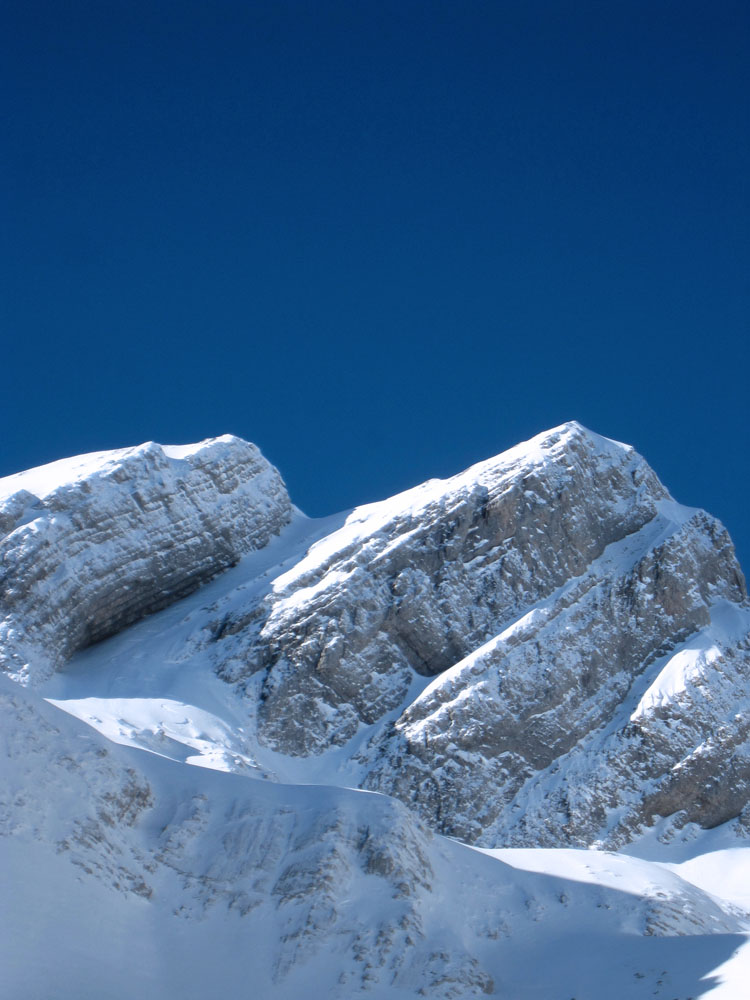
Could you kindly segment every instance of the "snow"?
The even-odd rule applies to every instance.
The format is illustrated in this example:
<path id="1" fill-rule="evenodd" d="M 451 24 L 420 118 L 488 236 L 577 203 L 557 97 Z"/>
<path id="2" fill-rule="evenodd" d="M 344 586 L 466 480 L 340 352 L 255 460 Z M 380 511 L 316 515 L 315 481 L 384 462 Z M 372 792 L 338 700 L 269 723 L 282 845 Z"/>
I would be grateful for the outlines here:
<path id="1" fill-rule="evenodd" d="M 136 448 L 130 448 L 96 452 L 60 460 L 0 479 L 0 500 L 5 499 L 20 491 L 25 490 L 41 499 L 63 486 L 79 482 L 107 469 L 114 468 L 121 463 L 123 459 L 135 454 L 148 445 L 143 445 Z"/>
<path id="2" fill-rule="evenodd" d="M 0 501 L 24 490 L 42 499 L 59 489 L 88 479 L 95 475 L 114 470 L 128 459 L 157 450 L 173 461 L 182 461 L 199 452 L 208 445 L 220 442 L 228 443 L 236 439 L 231 434 L 186 445 L 160 445 L 151 441 L 132 447 L 94 452 L 63 459 L 11 475 L 0 479 Z"/>
<path id="3" fill-rule="evenodd" d="M 91 698 L 47 701 L 89 725 L 114 743 L 137 747 L 184 763 L 226 771 L 258 766 L 241 751 L 242 743 L 223 719 L 193 705 L 167 698 Z"/>
<path id="4" fill-rule="evenodd" d="M 673 870 L 681 877 L 707 892 L 731 902 L 744 911 L 750 914 L 750 849 L 743 847 L 731 847 L 699 854 L 678 864 L 663 863 L 665 868 Z"/>
<path id="5" fill-rule="evenodd" d="M 313 546 L 294 568 L 277 580 L 276 588 L 280 593 L 310 576 L 318 575 L 336 558 L 368 539 L 383 539 L 388 533 L 388 528 L 397 520 L 411 520 L 417 525 L 429 507 L 443 503 L 447 494 L 471 493 L 487 481 L 498 482 L 500 490 L 504 481 L 510 482 L 519 470 L 546 466 L 552 462 L 553 456 L 565 448 L 572 437 L 585 435 L 595 445 L 601 455 L 609 457 L 618 453 L 633 454 L 633 449 L 602 437 L 572 421 L 549 430 L 490 459 L 476 464 L 461 473 L 446 480 L 433 479 L 385 500 L 357 507 L 349 513 L 343 525 Z M 399 534 L 396 544 L 401 545 L 410 537 L 408 532 Z M 377 553 L 380 559 L 389 549 L 385 547 Z"/>
<path id="6" fill-rule="evenodd" d="M 482 850 L 488 855 L 522 872 L 531 872 L 593 887 L 600 886 L 637 897 L 661 901 L 671 898 L 678 899 L 682 918 L 688 922 L 695 920 L 697 913 L 708 910 L 711 898 L 725 908 L 737 907 L 738 931 L 728 942 L 732 953 L 716 965 L 715 936 L 689 936 L 686 941 L 692 957 L 705 963 L 706 968 L 696 983 L 694 971 L 686 964 L 671 962 L 670 950 L 662 939 L 658 964 L 664 966 L 655 984 L 669 989 L 654 990 L 654 995 L 708 997 L 712 1000 L 741 1000 L 747 996 L 747 985 L 750 980 L 750 848 L 737 846 L 694 856 L 679 864 L 646 860 L 636 857 L 592 850 L 550 849 L 524 849 Z M 616 949 L 618 966 L 635 943 L 624 939 Z M 565 964 L 563 950 L 566 942 L 560 939 L 557 943 L 557 970 Z M 618 995 L 617 988 L 605 974 L 602 981 L 607 983 L 607 997 Z M 626 996 L 638 996 L 641 982 L 633 982 Z M 604 944 L 608 958 L 614 959 L 609 942 Z M 677 926 L 674 933 L 691 934 L 686 928 Z M 574 960 L 582 961 L 580 951 Z M 596 990 L 595 980 L 588 988 Z M 693 851 L 701 849 L 694 843 Z"/>
<path id="7" fill-rule="evenodd" d="M 640 699 L 630 718 L 634 721 L 675 699 L 691 685 L 697 683 L 708 674 L 712 664 L 721 658 L 723 649 L 734 644 L 750 630 L 750 608 L 742 608 L 725 601 L 719 601 L 711 608 L 711 624 L 681 645 L 674 654 L 666 659 L 656 677 Z"/>
<path id="8" fill-rule="evenodd" d="M 345 584 L 351 573 L 325 569 L 340 552 L 380 535 L 397 516 L 418 520 L 427 506 L 440 503 L 448 484 L 435 480 L 386 501 L 314 521 L 297 512 L 279 536 L 189 597 L 80 654 L 38 689 L 22 694 L 33 709 L 7 730 L 8 751 L 1 763 L 0 824 L 16 822 L 2 843 L 0 871 L 0 999 L 46 1000 L 53 984 L 58 1000 L 126 1000 L 198 1000 L 215 993 L 283 1000 L 309 995 L 397 1000 L 416 995 L 422 969 L 448 955 L 444 981 L 461 974 L 464 953 L 476 956 L 495 981 L 490 996 L 544 1000 L 743 999 L 750 981 L 750 852 L 733 826 L 711 831 L 690 830 L 669 845 L 663 828 L 654 830 L 623 853 L 565 849 L 478 849 L 410 827 L 405 809 L 384 796 L 357 789 L 363 770 L 356 757 L 373 731 L 363 725 L 350 743 L 314 758 L 288 758 L 258 742 L 251 698 L 216 677 L 216 624 L 268 594 L 282 595 L 281 610 L 308 602 L 333 579 Z M 654 521 L 606 550 L 588 569 L 435 680 L 415 676 L 403 701 L 406 706 L 455 681 L 457 700 L 469 697 L 481 682 L 465 680 L 488 653 L 545 625 L 563 596 L 635 561 L 696 513 L 665 499 Z M 711 624 L 657 664 L 631 712 L 632 720 L 675 697 L 712 665 L 722 648 L 750 630 L 750 610 L 718 601 L 711 610 Z M 92 854 L 65 847 L 75 803 L 109 792 L 117 768 L 145 776 L 156 803 L 138 824 L 115 823 L 102 847 L 91 834 Z M 414 874 L 416 844 L 427 859 L 431 875 L 402 893 L 382 876 L 359 870 L 350 843 L 333 874 L 313 866 L 326 837 L 362 836 L 362 829 L 392 845 L 396 864 Z M 148 446 L 63 460 L 0 481 L 0 498 L 24 490 L 39 496 L 109 469 Z M 451 490 L 474 489 L 483 476 L 549 461 L 549 441 L 589 433 L 604 457 L 627 448 L 570 423 L 449 480 Z M 364 923 L 373 938 L 391 933 L 414 968 L 386 967 L 366 987 L 351 945 Z M 296 875 L 309 863 L 312 881 L 282 903 L 273 895 L 287 875 L 286 853 L 295 851 Z M 150 896 L 125 891 L 123 872 L 130 866 L 149 881 Z M 93 856 L 121 882 L 109 884 L 86 871 Z M 184 461 L 202 445 L 164 447 L 169 461 Z M 401 713 L 401 706 L 380 721 L 385 728 Z M 158 843 L 160 861 L 143 864 Z M 60 782 L 46 774 L 51 761 Z M 0 695 L 13 686 L 3 677 Z"/>

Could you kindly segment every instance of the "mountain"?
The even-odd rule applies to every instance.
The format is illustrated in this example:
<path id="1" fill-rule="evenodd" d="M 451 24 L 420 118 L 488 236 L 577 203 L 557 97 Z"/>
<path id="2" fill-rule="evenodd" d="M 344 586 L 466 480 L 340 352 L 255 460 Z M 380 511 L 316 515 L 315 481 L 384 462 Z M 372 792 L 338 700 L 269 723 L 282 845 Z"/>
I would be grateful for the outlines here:
<path id="1" fill-rule="evenodd" d="M 3 749 L 0 800 L 3 997 L 201 998 L 208 990 L 256 998 L 313 996 L 567 998 L 742 997 L 750 967 L 750 746 L 748 742 L 750 604 L 730 539 L 715 518 L 677 503 L 634 450 L 569 422 L 445 481 L 433 480 L 388 500 L 315 521 L 292 505 L 280 475 L 253 445 L 231 436 L 182 447 L 144 446 L 69 459 L 0 480 L 0 687 Z"/>

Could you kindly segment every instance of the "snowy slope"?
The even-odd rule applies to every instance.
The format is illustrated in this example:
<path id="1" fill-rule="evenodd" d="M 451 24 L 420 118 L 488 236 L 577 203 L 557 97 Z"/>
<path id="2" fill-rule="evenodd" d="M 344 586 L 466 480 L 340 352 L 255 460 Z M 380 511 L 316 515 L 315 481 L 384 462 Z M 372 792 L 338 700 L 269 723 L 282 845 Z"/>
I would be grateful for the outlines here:
<path id="1" fill-rule="evenodd" d="M 292 998 L 303 996 L 578 998 L 744 998 L 750 969 L 750 857 L 746 843 L 744 751 L 750 618 L 742 579 L 724 530 L 705 514 L 678 506 L 633 450 L 567 424 L 446 482 L 433 482 L 380 504 L 315 522 L 294 511 L 259 458 L 252 460 L 273 489 L 244 493 L 245 555 L 198 590 L 49 669 L 38 670 L 33 687 L 0 675 L 3 750 L 0 759 L 1 997 L 203 997 L 220 985 L 229 996 Z M 73 508 L 105 477 L 110 520 L 125 516 L 111 493 L 128 450 L 59 463 L 13 478 L 7 494 L 76 495 Z M 162 449 L 157 466 L 183 463 L 206 448 Z M 128 519 L 105 532 L 104 547 L 134 528 Z M 557 847 L 571 843 L 621 846 L 622 853 Z M 262 536 L 253 530 L 253 503 L 271 525 Z M 109 594 L 119 578 L 102 573 L 99 588 Z M 227 510 L 204 516 L 220 526 Z M 120 484 L 132 497 L 131 470 Z M 479 850 L 435 831 L 483 845 Z M 219 490 L 207 507 L 225 503 Z"/>
<path id="2" fill-rule="evenodd" d="M 3 731 L 8 742 L 3 759 L 4 818 L 12 812 L 14 825 L 3 842 L 2 997 L 27 997 L 71 997 L 201 997 L 220 980 L 228 995 L 259 997 L 338 996 L 470 996 L 615 998 L 707 995 L 714 972 L 730 960 L 723 996 L 743 997 L 743 965 L 750 920 L 739 900 L 714 893 L 715 876 L 698 858 L 675 866 L 602 852 L 540 850 L 479 852 L 429 833 L 392 799 L 355 790 L 272 782 L 176 762 L 158 754 L 114 745 L 76 720 L 4 680 Z M 746 848 L 726 851 L 737 875 L 746 875 Z M 684 849 L 701 851 L 699 838 Z M 712 850 L 711 867 L 723 870 Z"/>

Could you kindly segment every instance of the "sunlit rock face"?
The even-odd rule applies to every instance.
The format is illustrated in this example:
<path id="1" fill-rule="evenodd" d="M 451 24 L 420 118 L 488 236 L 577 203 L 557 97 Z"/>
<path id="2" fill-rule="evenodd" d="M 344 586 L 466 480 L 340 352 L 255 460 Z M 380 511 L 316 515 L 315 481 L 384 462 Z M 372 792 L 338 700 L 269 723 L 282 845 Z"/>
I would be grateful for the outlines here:
<path id="1" fill-rule="evenodd" d="M 281 477 L 254 446 L 230 435 L 191 446 L 171 448 L 149 443 L 132 449 L 98 453 L 60 462 L 0 480 L 0 666 L 20 679 L 41 679 L 77 650 L 115 633 L 140 618 L 172 603 L 236 562 L 245 553 L 266 544 L 291 518 L 291 505 Z"/>
<path id="2" fill-rule="evenodd" d="M 736 709 L 746 696 L 749 626 L 745 585 L 727 532 L 713 517 L 675 503 L 643 459 L 632 450 L 572 423 L 562 426 L 447 481 L 432 481 L 389 500 L 358 509 L 277 580 L 266 597 L 226 624 L 233 641 L 216 650 L 219 674 L 243 685 L 253 704 L 259 742 L 283 753 L 300 756 L 325 754 L 331 746 L 347 747 L 362 786 L 400 797 L 435 830 L 479 844 L 621 844 L 658 816 L 680 814 L 681 820 L 713 825 L 738 814 L 749 796 L 750 776 L 745 713 Z M 732 783 L 703 778 L 730 767 Z"/>
<path id="3" fill-rule="evenodd" d="M 576 424 L 567 424 L 446 481 L 432 481 L 382 503 L 355 510 L 343 527 L 324 540 L 278 583 L 258 613 L 261 621 L 246 651 L 247 671 L 264 670 L 260 737 L 279 749 L 298 754 L 321 752 L 332 742 L 345 743 L 362 723 L 371 724 L 401 705 L 416 675 L 440 676 L 539 602 L 582 574 L 612 544 L 638 531 L 656 517 L 658 504 L 669 496 L 649 467 L 633 450 L 591 434 Z"/>
<path id="4" fill-rule="evenodd" d="M 666 503 L 654 523 L 604 553 L 586 572 L 445 673 L 401 713 L 393 728 L 377 735 L 360 757 L 368 770 L 365 785 L 409 800 L 434 828 L 469 841 L 490 845 L 562 844 L 619 846 L 657 817 L 681 813 L 683 820 L 711 826 L 738 815 L 748 797 L 750 766 L 747 707 L 749 615 L 742 607 L 743 589 L 726 532 L 701 511 L 679 524 L 679 513 Z M 710 775 L 731 774 L 730 781 L 710 779 Z"/>

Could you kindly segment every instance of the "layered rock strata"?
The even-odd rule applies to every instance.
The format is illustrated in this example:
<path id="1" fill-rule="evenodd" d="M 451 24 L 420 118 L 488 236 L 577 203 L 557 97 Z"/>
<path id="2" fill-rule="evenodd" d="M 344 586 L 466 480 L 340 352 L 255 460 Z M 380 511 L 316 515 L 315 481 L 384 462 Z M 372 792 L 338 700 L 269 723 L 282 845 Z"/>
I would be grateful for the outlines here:
<path id="1" fill-rule="evenodd" d="M 312 547 L 293 569 L 278 577 L 266 597 L 226 624 L 226 646 L 216 651 L 219 672 L 244 685 L 253 704 L 260 744 L 294 756 L 325 754 L 332 745 L 347 746 L 361 786 L 399 797 L 439 832 L 482 845 L 622 844 L 659 816 L 680 814 L 682 821 L 713 825 L 739 814 L 748 798 L 750 771 L 746 749 L 749 621 L 744 579 L 725 528 L 707 514 L 675 503 L 643 459 L 632 448 L 601 438 L 572 422 L 444 482 L 433 481 L 382 503 L 354 510 L 343 526 Z M 724 770 L 732 774 L 732 785 L 700 776 Z"/>
<path id="2" fill-rule="evenodd" d="M 659 502 L 669 496 L 645 461 L 632 450 L 592 434 L 576 424 L 567 424 L 446 481 L 432 481 L 382 503 L 356 509 L 341 528 L 316 545 L 294 569 L 278 579 L 256 616 L 255 629 L 247 627 L 246 672 L 263 671 L 260 738 L 275 748 L 293 754 L 319 753 L 352 737 L 362 723 L 371 724 L 402 705 L 416 675 L 430 677 L 443 674 L 539 602 L 584 573 L 608 546 L 636 532 L 656 517 Z"/>
<path id="3" fill-rule="evenodd" d="M 299 518 L 262 574 L 206 609 L 208 625 L 169 656 L 184 661 L 203 657 L 244 696 L 248 720 L 229 742 L 271 777 L 284 757 L 298 760 L 290 772 L 375 790 L 399 798 L 434 830 L 483 846 L 561 844 L 619 846 L 662 817 L 709 826 L 740 815 L 750 797 L 750 619 L 745 584 L 726 530 L 709 514 L 677 504 L 635 451 L 570 422 L 446 481 L 433 481 L 340 518 L 332 532 Z M 42 676 L 74 651 L 187 593 L 253 548 L 261 547 L 291 519 L 292 508 L 278 474 L 251 444 L 225 438 L 182 449 L 141 448 L 86 457 L 5 480 L 0 661 L 15 677 Z M 306 552 L 297 540 L 326 531 Z"/>
<path id="4" fill-rule="evenodd" d="M 112 635 L 138 619 L 170 604 L 236 562 L 246 552 L 263 546 L 290 520 L 292 508 L 282 479 L 255 446 L 229 435 L 192 446 L 171 448 L 149 443 L 132 449 L 99 453 L 57 463 L 0 480 L 0 666 L 20 679 L 43 678 L 66 660 L 74 651 Z"/>
<path id="5" fill-rule="evenodd" d="M 750 667 L 750 612 L 742 606 L 743 591 L 727 534 L 701 511 L 679 524 L 679 511 L 673 511 L 677 524 L 663 514 L 628 543 L 635 551 L 625 559 L 621 543 L 594 564 L 590 570 L 451 669 L 403 711 L 393 727 L 380 732 L 360 756 L 367 769 L 365 785 L 407 799 L 434 828 L 469 841 L 483 844 L 620 846 L 658 818 L 680 813 L 681 821 L 713 826 L 738 815 L 750 796 L 747 696 Z"/>

